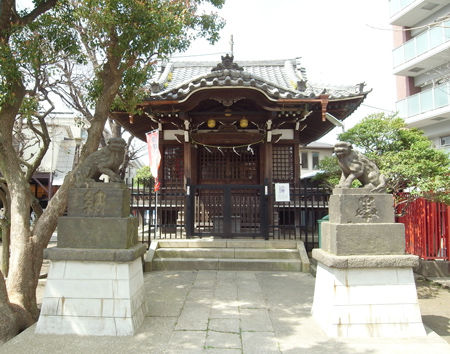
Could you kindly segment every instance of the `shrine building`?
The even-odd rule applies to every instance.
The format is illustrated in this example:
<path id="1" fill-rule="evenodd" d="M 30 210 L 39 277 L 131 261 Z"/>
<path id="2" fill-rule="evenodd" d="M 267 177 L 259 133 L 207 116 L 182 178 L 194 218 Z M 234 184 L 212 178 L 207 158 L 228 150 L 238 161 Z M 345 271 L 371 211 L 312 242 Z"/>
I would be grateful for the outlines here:
<path id="1" fill-rule="evenodd" d="M 162 157 L 159 173 L 162 194 L 168 191 L 178 191 L 186 197 L 183 202 L 171 203 L 167 201 L 159 204 L 161 212 L 166 211 L 166 216 L 159 219 L 160 224 L 183 225 L 183 232 L 187 237 L 208 235 L 228 237 L 238 236 L 267 237 L 274 236 L 269 226 L 286 223 L 287 218 L 292 218 L 291 223 L 301 224 L 301 217 L 291 213 L 292 208 L 301 208 L 301 204 L 290 199 L 283 202 L 270 197 L 275 195 L 275 187 L 292 190 L 301 186 L 299 148 L 320 138 L 353 113 L 369 93 L 361 83 L 346 87 L 327 87 L 316 85 L 308 80 L 299 59 L 234 62 L 233 56 L 225 55 L 220 62 L 169 62 L 161 65 L 149 85 L 147 98 L 140 104 L 140 114 L 131 115 L 126 112 L 113 112 L 114 119 L 133 135 L 145 141 L 147 132 L 158 129 L 160 138 L 159 145 Z M 289 214 L 282 210 L 290 203 Z"/>

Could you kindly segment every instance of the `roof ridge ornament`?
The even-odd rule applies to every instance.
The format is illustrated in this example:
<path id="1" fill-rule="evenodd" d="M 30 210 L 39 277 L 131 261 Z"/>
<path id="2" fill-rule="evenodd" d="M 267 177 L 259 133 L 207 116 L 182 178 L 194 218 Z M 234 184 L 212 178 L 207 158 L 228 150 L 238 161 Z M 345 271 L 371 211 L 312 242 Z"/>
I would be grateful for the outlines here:
<path id="1" fill-rule="evenodd" d="M 221 56 L 221 58 L 222 62 L 217 64 L 213 69 L 212 67 L 211 72 L 218 71 L 222 71 L 226 69 L 233 70 L 243 71 L 245 69 L 232 61 L 235 59 L 233 55 L 226 54 L 225 56 Z"/>

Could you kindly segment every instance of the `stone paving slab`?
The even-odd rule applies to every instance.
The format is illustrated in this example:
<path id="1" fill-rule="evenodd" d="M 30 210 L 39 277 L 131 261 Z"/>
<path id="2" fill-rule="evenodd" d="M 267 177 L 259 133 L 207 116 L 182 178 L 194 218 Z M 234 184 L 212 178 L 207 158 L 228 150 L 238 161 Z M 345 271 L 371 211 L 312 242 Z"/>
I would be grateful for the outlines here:
<path id="1" fill-rule="evenodd" d="M 314 279 L 310 274 L 285 272 L 182 271 L 147 272 L 144 277 L 148 310 L 143 325 L 134 337 L 109 337 L 62 335 L 38 335 L 34 333 L 35 325 L 0 347 L 0 353 L 77 353 L 113 354 L 118 353 L 245 353 L 331 353 L 335 354 L 348 353 L 438 353 L 450 353 L 450 346 L 434 332 L 428 330 L 426 337 L 399 339 L 371 338 L 367 339 L 337 339 L 327 337 L 313 320 L 310 313 L 313 299 Z"/>
<path id="2" fill-rule="evenodd" d="M 241 349 L 241 337 L 239 333 L 233 333 L 220 331 L 219 332 L 208 330 L 205 346 L 206 348 L 221 349 Z"/>

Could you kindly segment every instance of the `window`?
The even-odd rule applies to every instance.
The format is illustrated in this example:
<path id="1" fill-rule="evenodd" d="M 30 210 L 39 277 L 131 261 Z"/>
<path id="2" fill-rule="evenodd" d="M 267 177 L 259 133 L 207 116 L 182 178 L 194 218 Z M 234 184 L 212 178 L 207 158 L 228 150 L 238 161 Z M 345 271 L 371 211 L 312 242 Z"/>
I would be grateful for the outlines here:
<path id="1" fill-rule="evenodd" d="M 308 169 L 308 153 L 306 152 L 301 152 L 301 167 L 304 169 Z"/>
<path id="2" fill-rule="evenodd" d="M 445 136 L 440 138 L 440 145 L 443 146 L 449 146 L 450 144 L 450 134 L 449 136 Z"/>
<path id="3" fill-rule="evenodd" d="M 273 146 L 273 180 L 276 182 L 289 182 L 294 180 L 294 150 L 293 146 Z"/>
<path id="4" fill-rule="evenodd" d="M 257 147 L 253 147 L 253 152 L 249 151 L 245 148 L 225 149 L 221 150 L 215 149 L 208 149 L 203 147 L 199 149 L 198 157 L 199 175 L 200 183 L 230 183 L 255 184 L 259 182 L 258 173 L 258 152 Z"/>
<path id="5" fill-rule="evenodd" d="M 184 166 L 183 159 L 184 157 L 183 152 L 184 150 L 182 146 L 167 146 L 164 148 L 163 165 L 163 177 L 165 186 L 175 186 L 179 185 L 183 183 L 184 173 Z"/>
<path id="6" fill-rule="evenodd" d="M 316 170 L 319 168 L 319 153 L 317 152 L 313 152 L 312 155 L 312 167 L 315 171 Z"/>

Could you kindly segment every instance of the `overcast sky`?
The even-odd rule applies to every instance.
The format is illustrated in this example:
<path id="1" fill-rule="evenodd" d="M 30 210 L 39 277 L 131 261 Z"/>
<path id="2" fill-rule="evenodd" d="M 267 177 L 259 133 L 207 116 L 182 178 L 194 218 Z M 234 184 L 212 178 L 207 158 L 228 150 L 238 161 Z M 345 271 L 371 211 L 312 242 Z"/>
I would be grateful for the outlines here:
<path id="1" fill-rule="evenodd" d="M 346 128 L 350 128 L 366 115 L 381 111 L 367 106 L 367 105 L 393 111 L 395 107 L 395 82 L 392 73 L 392 32 L 389 25 L 389 0 L 226 0 L 224 7 L 220 13 L 227 23 L 222 32 L 221 39 L 216 45 L 211 46 L 204 40 L 197 40 L 187 52 L 179 55 L 185 56 L 176 60 L 197 60 L 220 61 L 220 54 L 198 57 L 197 55 L 230 52 L 230 35 L 234 36 L 234 60 L 292 59 L 301 56 L 309 81 L 333 85 L 353 85 L 363 81 L 367 83 L 367 87 L 373 90 L 357 111 L 345 121 Z M 325 142 L 334 143 L 336 134 L 331 134 L 319 140 Z"/>

